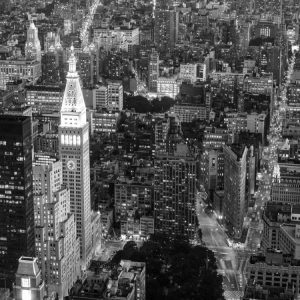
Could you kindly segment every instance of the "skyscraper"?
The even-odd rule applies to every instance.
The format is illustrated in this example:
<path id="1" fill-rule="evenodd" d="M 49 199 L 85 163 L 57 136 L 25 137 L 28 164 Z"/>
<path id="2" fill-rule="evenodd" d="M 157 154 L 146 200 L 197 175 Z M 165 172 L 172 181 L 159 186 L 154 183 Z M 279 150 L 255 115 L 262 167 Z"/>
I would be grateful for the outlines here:
<path id="1" fill-rule="evenodd" d="M 196 194 L 196 162 L 192 156 L 190 156 L 188 148 L 186 144 L 178 144 L 175 152 L 173 155 L 159 154 L 155 161 L 154 198 L 155 232 L 173 236 L 177 235 L 182 237 L 182 238 L 193 239 L 194 237 L 196 226 L 195 200 Z"/>
<path id="2" fill-rule="evenodd" d="M 246 193 L 247 155 L 248 150 L 245 146 L 238 144 L 233 144 L 230 146 L 223 146 L 224 156 L 224 217 L 225 221 L 230 233 L 237 237 L 241 237 L 245 213 Z"/>
<path id="3" fill-rule="evenodd" d="M 148 71 L 149 69 L 148 80 L 148 85 L 150 92 L 157 92 L 157 82 L 159 75 L 159 56 L 156 50 L 154 49 L 153 48 L 149 58 L 149 66 Z"/>
<path id="4" fill-rule="evenodd" d="M 90 183 L 89 139 L 89 126 L 86 120 L 86 109 L 80 83 L 79 76 L 76 70 L 76 60 L 73 46 L 72 46 L 69 61 L 69 70 L 66 79 L 66 86 L 61 109 L 61 122 L 59 127 L 60 155 L 63 167 L 63 183 L 67 185 L 70 190 L 71 213 L 75 215 L 77 235 L 80 240 L 80 255 L 82 266 L 84 270 L 91 258 L 92 243 L 91 220 Z"/>
<path id="5" fill-rule="evenodd" d="M 161 49 L 172 48 L 174 47 L 176 42 L 177 42 L 178 37 L 179 17 L 178 11 L 172 10 L 166 10 L 162 9 L 160 10 L 156 10 L 155 13 L 155 19 L 154 36 L 156 45 Z"/>
<path id="6" fill-rule="evenodd" d="M 45 52 L 42 58 L 42 80 L 44 84 L 56 85 L 65 82 L 63 52 L 61 48 L 51 45 L 48 52 Z"/>
<path id="7" fill-rule="evenodd" d="M 92 87 L 99 79 L 99 58 L 98 54 L 97 49 L 94 44 L 91 44 L 90 47 L 86 47 L 83 51 L 78 53 L 78 63 L 77 61 L 78 70 L 84 88 Z"/>
<path id="8" fill-rule="evenodd" d="M 27 38 L 25 46 L 25 54 L 26 58 L 30 59 L 34 59 L 40 62 L 41 60 L 41 47 L 40 42 L 38 36 L 38 30 L 32 20 L 30 21 L 30 25 L 27 31 Z"/>
<path id="9" fill-rule="evenodd" d="M 123 85 L 121 81 L 117 80 L 107 80 L 108 98 L 107 104 L 107 108 L 113 110 L 122 110 L 123 108 Z"/>
<path id="10" fill-rule="evenodd" d="M 7 274 L 8 278 L 12 279 L 17 268 L 19 257 L 23 255 L 34 255 L 34 218 L 32 188 L 32 138 L 31 121 L 30 117 L 7 115 L 2 115 L 0 118 L 0 273 Z"/>
<path id="11" fill-rule="evenodd" d="M 45 163 L 39 161 L 35 161 L 33 171 L 35 228 L 36 256 L 38 257 L 43 277 L 47 287 L 47 291 L 49 295 L 57 294 L 60 300 L 69 295 L 67 294 L 79 276 L 79 240 L 76 236 L 76 225 L 74 215 L 70 213 L 70 193 L 69 189 L 62 185 L 62 165 L 60 161 Z"/>

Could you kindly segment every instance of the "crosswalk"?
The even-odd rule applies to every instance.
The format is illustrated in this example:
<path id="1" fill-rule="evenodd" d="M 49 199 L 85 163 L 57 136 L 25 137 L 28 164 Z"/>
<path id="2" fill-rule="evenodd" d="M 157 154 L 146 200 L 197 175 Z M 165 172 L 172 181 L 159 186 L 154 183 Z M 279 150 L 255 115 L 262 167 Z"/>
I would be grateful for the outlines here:
<path id="1" fill-rule="evenodd" d="M 225 299 L 228 300 L 240 300 L 243 296 L 243 292 L 241 291 L 225 291 L 224 294 Z"/>

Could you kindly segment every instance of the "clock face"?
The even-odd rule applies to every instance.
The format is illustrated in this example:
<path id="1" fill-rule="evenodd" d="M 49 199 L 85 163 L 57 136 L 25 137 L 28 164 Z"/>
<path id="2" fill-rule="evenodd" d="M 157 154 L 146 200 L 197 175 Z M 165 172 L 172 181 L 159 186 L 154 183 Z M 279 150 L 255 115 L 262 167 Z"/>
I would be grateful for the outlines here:
<path id="1" fill-rule="evenodd" d="M 72 171 L 74 171 L 76 169 L 76 165 L 75 161 L 71 160 L 70 159 L 67 163 L 67 168 Z"/>

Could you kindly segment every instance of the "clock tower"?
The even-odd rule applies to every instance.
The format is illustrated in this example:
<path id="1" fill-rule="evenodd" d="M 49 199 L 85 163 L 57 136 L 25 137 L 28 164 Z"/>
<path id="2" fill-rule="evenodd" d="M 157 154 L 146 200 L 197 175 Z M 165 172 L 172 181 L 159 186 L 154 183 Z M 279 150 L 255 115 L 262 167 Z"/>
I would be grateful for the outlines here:
<path id="1" fill-rule="evenodd" d="M 71 213 L 74 213 L 76 222 L 76 231 L 80 241 L 80 254 L 82 270 L 85 270 L 91 258 L 92 252 L 92 237 L 91 214 L 90 187 L 90 172 L 89 149 L 89 126 L 86 117 L 86 108 L 80 84 L 79 76 L 76 70 L 76 60 L 73 46 L 71 46 L 71 54 L 69 60 L 69 70 L 66 79 L 66 86 L 63 98 L 61 110 L 61 117 L 59 129 L 59 149 L 63 167 L 63 183 L 69 187 L 70 191 L 70 199 Z"/>
<path id="2" fill-rule="evenodd" d="M 41 62 L 41 47 L 40 42 L 38 36 L 38 30 L 34 24 L 32 20 L 30 20 L 30 25 L 27 31 L 27 38 L 25 46 L 25 55 L 27 59 L 34 59 L 40 62 Z"/>

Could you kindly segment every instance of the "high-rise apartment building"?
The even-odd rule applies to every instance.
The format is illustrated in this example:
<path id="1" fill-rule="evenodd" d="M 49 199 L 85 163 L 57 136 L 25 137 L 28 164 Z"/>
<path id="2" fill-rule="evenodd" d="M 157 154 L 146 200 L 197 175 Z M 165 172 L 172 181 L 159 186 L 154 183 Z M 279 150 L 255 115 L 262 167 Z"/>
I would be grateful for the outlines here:
<path id="1" fill-rule="evenodd" d="M 93 135 L 96 133 L 115 133 L 117 130 L 117 124 L 120 117 L 120 113 L 116 111 L 109 111 L 104 109 L 96 112 L 92 112 L 91 115 L 91 119 L 90 123 L 91 129 L 91 134 Z"/>
<path id="2" fill-rule="evenodd" d="M 107 80 L 106 84 L 102 85 L 97 85 L 95 89 L 93 89 L 93 107 L 97 109 L 98 110 L 103 108 L 114 111 L 121 111 L 123 108 L 123 85 L 121 81 L 119 80 Z"/>
<path id="3" fill-rule="evenodd" d="M 224 158 L 224 217 L 226 225 L 229 230 L 231 234 L 237 237 L 241 237 L 244 219 L 246 208 L 245 206 L 246 202 L 246 196 L 247 158 L 248 149 L 245 146 L 237 144 L 233 144 L 230 146 L 223 146 Z"/>
<path id="4" fill-rule="evenodd" d="M 80 274 L 79 247 L 79 240 L 76 235 L 76 226 L 74 214 L 70 213 L 70 193 L 69 189 L 62 185 L 62 164 L 60 161 L 45 163 L 39 161 L 35 161 L 33 169 L 34 212 L 35 216 L 35 242 L 36 256 L 38 257 L 43 277 L 47 287 L 48 295 L 57 294 L 60 299 L 68 295 L 69 291 L 77 279 Z"/>
<path id="5" fill-rule="evenodd" d="M 26 58 L 32 59 L 36 60 L 40 62 L 41 60 L 41 47 L 40 42 L 38 36 L 38 30 L 32 20 L 30 21 L 30 25 L 27 31 L 27 38 L 25 46 L 25 54 Z"/>
<path id="6" fill-rule="evenodd" d="M 97 109 L 107 108 L 108 96 L 108 90 L 106 85 L 96 85 L 96 88 L 93 89 L 93 108 Z"/>
<path id="7" fill-rule="evenodd" d="M 155 19 L 154 36 L 155 42 L 158 46 L 160 49 L 164 49 L 173 48 L 175 45 L 177 41 L 178 37 L 179 19 L 179 15 L 178 11 L 172 10 L 171 10 L 160 9 L 155 11 Z"/>
<path id="8" fill-rule="evenodd" d="M 92 91 L 93 95 L 93 107 L 98 110 L 104 108 L 113 111 L 121 111 L 123 108 L 123 85 L 121 81 L 117 80 L 107 80 L 106 84 L 97 85 Z"/>
<path id="9" fill-rule="evenodd" d="M 108 95 L 107 108 L 111 110 L 120 110 L 120 112 L 123 108 L 123 85 L 121 81 L 113 80 L 109 80 L 107 81 Z"/>
<path id="10" fill-rule="evenodd" d="M 67 76 L 67 81 L 61 109 L 61 122 L 59 127 L 60 155 L 63 167 L 63 182 L 70 190 L 71 213 L 75 215 L 77 235 L 80 240 L 80 256 L 83 270 L 87 267 L 91 258 L 92 250 L 91 213 L 90 186 L 89 133 L 89 126 L 86 117 L 86 108 L 81 88 L 79 76 L 76 70 L 76 60 L 73 46 L 72 46 L 69 61 L 69 70 Z"/>
<path id="11" fill-rule="evenodd" d="M 152 92 L 157 92 L 157 82 L 159 75 L 159 56 L 158 52 L 154 49 L 153 48 L 151 54 L 150 52 L 149 60 L 149 64 L 148 73 L 149 71 L 148 78 L 148 83 L 149 91 Z"/>
<path id="12" fill-rule="evenodd" d="M 51 46 L 48 52 L 45 53 L 42 58 L 42 80 L 43 84 L 57 85 L 65 82 L 64 65 L 63 57 L 63 53 L 62 49 L 58 48 L 55 48 Z"/>
<path id="13" fill-rule="evenodd" d="M 178 235 L 184 238 L 193 239 L 194 237 L 196 226 L 195 200 L 196 196 L 196 184 L 197 180 L 196 175 L 197 164 L 193 157 L 189 155 L 189 150 L 186 144 L 178 144 L 175 153 L 172 155 L 167 155 L 159 154 L 155 160 L 154 196 L 155 232 L 165 234 L 169 236 L 173 236 Z"/>
<path id="14" fill-rule="evenodd" d="M 155 120 L 155 150 L 156 154 L 159 153 L 166 153 L 167 151 L 167 139 L 170 128 L 170 120 L 166 115 L 164 118 L 158 119 Z"/>
<path id="15" fill-rule="evenodd" d="M 0 118 L 0 238 L 0 274 L 7 274 L 9 280 L 14 277 L 18 264 L 18 259 L 23 255 L 28 255 L 30 256 L 34 254 L 34 214 L 32 188 L 32 135 L 31 118 L 23 116 L 3 115 Z"/>
<path id="16" fill-rule="evenodd" d="M 115 200 L 115 219 L 118 220 L 126 219 L 129 211 L 132 210 L 137 213 L 141 216 L 146 215 L 152 215 L 153 209 L 153 189 L 150 181 L 134 181 L 132 180 L 119 178 L 119 179 L 115 184 L 114 198 Z"/>
<path id="17" fill-rule="evenodd" d="M 92 49 L 88 48 L 83 51 L 79 53 L 78 54 L 78 63 L 77 61 L 78 70 L 81 80 L 83 84 L 83 87 L 88 87 L 93 86 L 95 82 L 99 79 L 99 58 L 95 49 L 91 48 Z"/>

